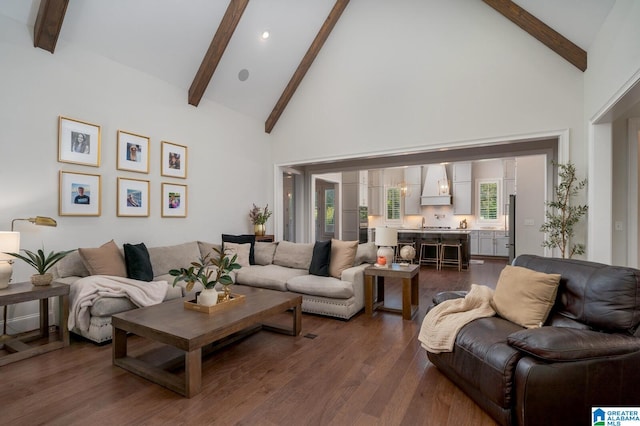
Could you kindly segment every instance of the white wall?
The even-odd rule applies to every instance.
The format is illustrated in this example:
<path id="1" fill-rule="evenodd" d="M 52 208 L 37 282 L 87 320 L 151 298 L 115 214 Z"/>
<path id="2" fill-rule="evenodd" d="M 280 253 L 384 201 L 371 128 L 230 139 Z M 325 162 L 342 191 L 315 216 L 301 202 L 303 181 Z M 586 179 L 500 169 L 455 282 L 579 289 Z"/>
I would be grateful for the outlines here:
<path id="1" fill-rule="evenodd" d="M 625 168 L 625 164 L 620 164 L 621 156 L 616 144 L 616 130 L 607 114 L 614 105 L 624 103 L 629 107 L 636 102 L 624 97 L 627 91 L 640 79 L 640 2 L 633 0 L 617 0 L 598 35 L 588 52 L 589 65 L 585 75 L 585 120 L 589 136 L 587 147 L 590 164 L 588 177 L 589 181 L 589 233 L 587 253 L 590 259 L 607 263 L 626 264 L 624 243 L 626 239 L 614 231 L 614 222 L 621 219 L 624 215 L 621 211 L 622 206 L 616 203 L 616 193 L 615 188 L 625 184 L 620 181 L 620 168 Z M 627 218 L 627 221 L 637 220 L 637 218 Z M 591 124 L 597 119 L 598 125 Z"/>
<path id="2" fill-rule="evenodd" d="M 587 120 L 591 119 L 609 103 L 620 89 L 633 79 L 640 70 L 640 16 L 640 3 L 636 0 L 617 0 L 588 52 L 588 67 L 585 73 L 585 112 Z"/>
<path id="3" fill-rule="evenodd" d="M 517 187 L 516 198 L 516 255 L 527 254 L 544 255 L 542 244 L 544 236 L 539 230 L 545 218 L 546 169 L 547 165 L 546 156 L 540 155 L 517 157 L 516 176 Z"/>
<path id="4" fill-rule="evenodd" d="M 572 140 L 584 140 L 583 120 L 583 73 L 482 2 L 467 0 L 440 1 L 434 0 L 402 0 L 394 2 L 379 0 L 357 0 L 351 2 L 272 133 L 274 137 L 274 160 L 280 164 L 298 164 L 312 159 L 360 156 L 420 148 L 436 148 L 494 138 L 570 128 Z"/>
<path id="5" fill-rule="evenodd" d="M 117 244 L 145 242 L 149 246 L 174 244 L 197 239 L 219 243 L 221 233 L 240 233 L 253 232 L 247 216 L 252 203 L 273 205 L 272 175 L 270 137 L 263 132 L 263 123 L 251 120 L 219 105 L 203 101 L 197 109 L 188 105 L 186 89 L 176 88 L 154 78 L 59 41 L 54 55 L 33 47 L 32 29 L 0 15 L 0 129 L 2 201 L 0 212 L 0 229 L 8 231 L 13 218 L 39 215 L 55 217 L 59 223 L 57 228 L 37 227 L 26 222 L 18 222 L 16 228 L 21 232 L 22 248 L 54 250 L 98 246 L 113 238 Z M 98 168 L 58 162 L 57 137 L 59 114 L 102 125 L 102 163 Z M 102 215 L 98 217 L 58 217 L 58 170 L 102 175 Z M 116 170 L 116 138 L 118 128 L 151 137 L 150 174 L 143 174 Z M 151 180 L 150 218 L 116 217 L 116 177 L 124 177 Z M 170 141 L 188 146 L 188 180 L 160 177 L 160 140 Z M 160 182 L 173 182 L 188 185 L 188 215 L 186 219 L 160 217 Z M 8 309 L 11 320 L 36 313 L 35 304 L 21 304 Z M 15 262 L 13 282 L 26 281 L 32 272 L 23 262 Z M 268 222 L 268 232 L 273 224 Z"/>

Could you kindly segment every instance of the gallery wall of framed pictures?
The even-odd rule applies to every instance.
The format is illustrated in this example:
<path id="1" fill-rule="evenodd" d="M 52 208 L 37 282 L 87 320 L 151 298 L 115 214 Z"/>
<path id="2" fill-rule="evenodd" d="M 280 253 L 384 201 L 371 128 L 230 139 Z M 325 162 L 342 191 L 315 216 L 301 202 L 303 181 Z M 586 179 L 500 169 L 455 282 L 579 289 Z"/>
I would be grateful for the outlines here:
<path id="1" fill-rule="evenodd" d="M 58 116 L 58 162 L 77 166 L 101 168 L 101 151 L 104 145 L 108 146 L 113 145 L 116 151 L 116 170 L 127 173 L 148 174 L 152 173 L 151 153 L 153 149 L 150 137 L 133 132 L 119 129 L 114 140 L 109 139 L 103 144 L 101 126 L 90 122 L 67 117 Z M 102 175 L 85 172 L 81 170 L 59 170 L 59 216 L 100 216 L 102 212 Z M 116 176 L 116 199 L 106 205 L 113 205 L 117 217 L 150 217 L 152 198 L 152 180 L 131 176 Z M 158 190 L 161 218 L 187 218 L 187 185 L 182 183 L 162 181 Z M 167 178 L 187 180 L 187 146 L 171 142 L 160 141 L 160 175 Z"/>

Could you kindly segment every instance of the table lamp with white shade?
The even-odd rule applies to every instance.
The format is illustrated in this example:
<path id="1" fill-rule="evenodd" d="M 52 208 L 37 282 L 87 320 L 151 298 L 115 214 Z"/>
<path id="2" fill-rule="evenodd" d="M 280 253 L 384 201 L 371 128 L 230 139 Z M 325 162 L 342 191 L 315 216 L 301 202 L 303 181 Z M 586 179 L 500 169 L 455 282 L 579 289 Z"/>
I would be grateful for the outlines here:
<path id="1" fill-rule="evenodd" d="M 11 252 L 17 253 L 20 249 L 20 232 L 0 232 L 0 289 L 7 288 L 12 274 L 12 265 L 15 258 L 10 255 L 4 253 Z"/>
<path id="2" fill-rule="evenodd" d="M 379 246 L 377 253 L 378 257 L 384 256 L 386 259 L 386 264 L 387 266 L 392 264 L 394 257 L 394 248 L 397 244 L 398 238 L 397 239 L 398 234 L 397 229 L 393 228 L 383 227 L 375 227 L 375 245 Z"/>

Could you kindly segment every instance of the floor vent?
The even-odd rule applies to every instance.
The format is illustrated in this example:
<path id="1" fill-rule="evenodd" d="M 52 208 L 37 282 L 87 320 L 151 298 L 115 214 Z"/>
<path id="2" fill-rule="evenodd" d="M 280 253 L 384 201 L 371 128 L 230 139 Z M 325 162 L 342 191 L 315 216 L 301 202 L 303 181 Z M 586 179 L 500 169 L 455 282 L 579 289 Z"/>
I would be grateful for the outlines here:
<path id="1" fill-rule="evenodd" d="M 303 337 L 310 339 L 314 339 L 318 336 L 317 335 L 309 333 L 307 335 L 306 333 Z"/>

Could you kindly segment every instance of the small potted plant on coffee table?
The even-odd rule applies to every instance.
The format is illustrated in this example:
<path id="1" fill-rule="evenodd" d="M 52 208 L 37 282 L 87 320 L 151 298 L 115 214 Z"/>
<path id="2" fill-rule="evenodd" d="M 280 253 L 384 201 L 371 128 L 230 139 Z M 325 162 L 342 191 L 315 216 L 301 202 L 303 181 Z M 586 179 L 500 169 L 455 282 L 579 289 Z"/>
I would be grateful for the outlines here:
<path id="1" fill-rule="evenodd" d="M 229 300 L 230 296 L 229 286 L 234 283 L 230 273 L 234 270 L 240 269 L 241 265 L 236 262 L 237 258 L 237 254 L 231 257 L 226 253 L 221 250 L 214 248 L 217 256 L 212 257 L 210 253 L 199 259 L 199 262 L 192 262 L 190 268 L 173 269 L 169 271 L 170 275 L 175 277 L 173 284 L 174 287 L 180 281 L 187 282 L 186 291 L 189 292 L 193 289 L 195 282 L 200 282 L 204 288 L 198 299 L 198 304 L 206 306 L 211 306 L 216 304 L 218 300 L 218 293 L 215 289 L 215 285 L 219 283 L 224 286 L 224 295 L 223 300 Z"/>
<path id="2" fill-rule="evenodd" d="M 53 275 L 47 271 L 67 255 L 76 249 L 72 250 L 57 252 L 51 252 L 46 256 L 43 248 L 35 252 L 24 249 L 26 256 L 16 253 L 5 253 L 22 260 L 34 268 L 38 273 L 31 276 L 31 282 L 35 285 L 49 285 L 52 281 Z"/>

